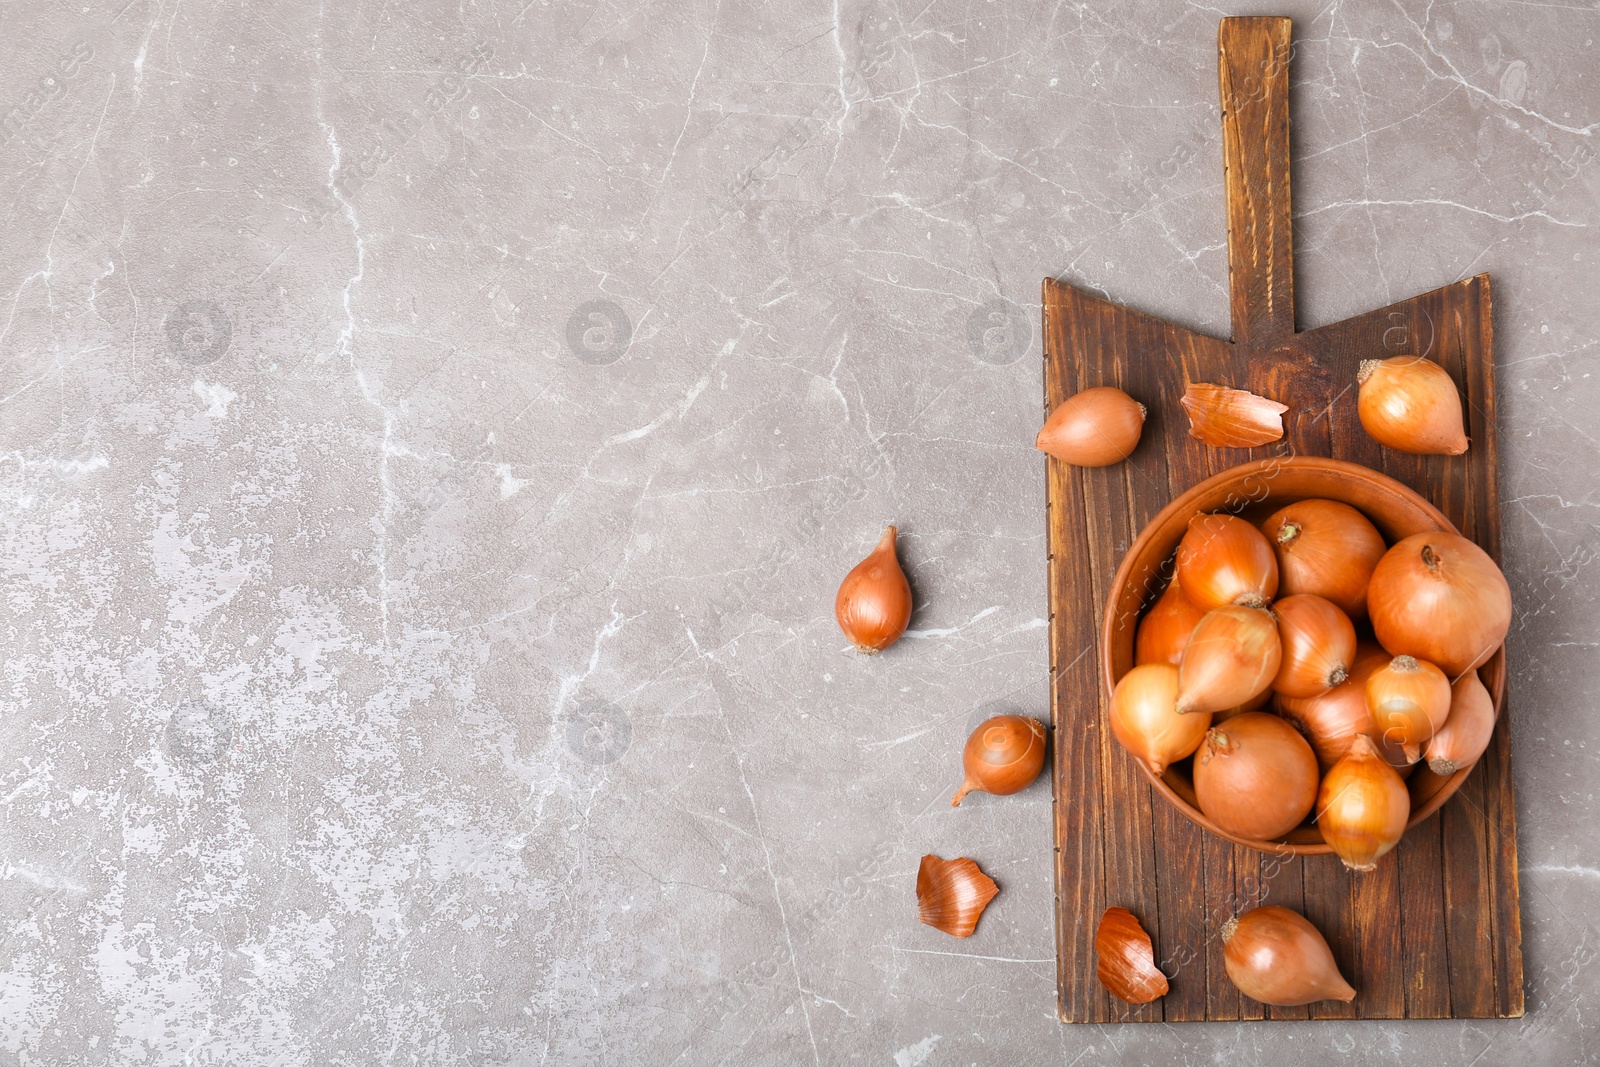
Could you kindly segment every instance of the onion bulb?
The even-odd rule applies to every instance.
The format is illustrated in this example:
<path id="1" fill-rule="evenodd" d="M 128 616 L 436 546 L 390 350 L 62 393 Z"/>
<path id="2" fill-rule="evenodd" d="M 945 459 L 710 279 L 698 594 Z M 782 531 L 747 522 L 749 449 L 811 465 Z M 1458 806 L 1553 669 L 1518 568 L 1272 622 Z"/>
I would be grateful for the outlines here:
<path id="1" fill-rule="evenodd" d="M 1511 620 L 1511 597 L 1508 583 L 1497 565 L 1479 546 L 1459 534 L 1438 531 L 1408 536 L 1389 549 L 1373 572 L 1367 597 L 1371 620 L 1378 641 L 1393 654 L 1403 654 L 1434 663 L 1454 678 L 1486 662 L 1505 639 Z"/>
<path id="2" fill-rule="evenodd" d="M 1263 523 L 1261 529 L 1274 548 L 1280 573 L 1279 593 L 1285 596 L 1304 593 L 1319 595 L 1335 604 L 1354 621 L 1366 617 L 1367 586 L 1373 571 L 1387 547 L 1381 534 L 1361 512 L 1344 503 L 1323 499 L 1308 499 L 1281 508 Z"/>
<path id="3" fill-rule="evenodd" d="M 1118 388 L 1094 387 L 1082 391 L 1067 399 L 1053 411 L 1036 437 L 1036 448 L 1065 463 L 1086 467 L 1102 467 L 1122 461 L 1133 452 L 1140 438 L 1147 410 Z"/>
<path id="4" fill-rule="evenodd" d="M 1273 715 L 1250 711 L 1212 728 L 1194 758 L 1193 781 L 1199 809 L 1223 830 L 1238 837 L 1260 841 L 1277 839 L 1297 827 L 1311 811 L 1317 797 L 1318 765 L 1310 745 L 1290 724 Z"/>
<path id="5" fill-rule="evenodd" d="M 1042 770 L 1045 753 L 1045 730 L 1041 723 L 1030 717 L 1003 714 L 984 721 L 969 736 L 962 754 L 966 780 L 951 800 L 951 806 L 958 806 L 968 793 L 975 790 L 996 795 L 1010 795 L 1023 790 L 1035 780 Z"/>
<path id="6" fill-rule="evenodd" d="M 1402 654 L 1369 675 L 1365 687 L 1367 704 L 1373 728 L 1386 742 L 1401 747 L 1408 762 L 1417 762 L 1424 747 L 1444 723 L 1449 712 L 1452 694 L 1449 680 L 1436 665 Z"/>
<path id="7" fill-rule="evenodd" d="M 1492 698 L 1474 670 L 1466 673 L 1453 684 L 1450 711 L 1443 727 L 1438 730 L 1428 744 L 1425 755 L 1430 769 L 1437 775 L 1448 776 L 1463 768 L 1472 766 L 1487 748 L 1494 731 L 1496 715 Z"/>
<path id="8" fill-rule="evenodd" d="M 1193 606 L 1181 591 L 1175 578 L 1140 622 L 1136 637 L 1135 663 L 1165 662 L 1175 666 L 1180 662 L 1181 653 L 1195 626 L 1205 613 Z"/>
<path id="9" fill-rule="evenodd" d="M 1315 927 L 1301 915 L 1283 907 L 1270 905 L 1259 907 L 1225 923 L 1222 929 L 1225 969 L 1231 981 L 1245 996 L 1271 1006 L 1296 1006 L 1330 998 L 1348 1003 L 1355 998 L 1355 990 L 1343 979 L 1325 939 Z"/>
<path id="10" fill-rule="evenodd" d="M 1122 746 L 1146 764 L 1155 775 L 1160 776 L 1170 764 L 1193 753 L 1205 737 L 1212 717 L 1208 714 L 1179 715 L 1175 708 L 1178 685 L 1178 669 L 1166 664 L 1137 665 L 1120 679 L 1112 695 L 1111 722 L 1113 734 Z"/>
<path id="11" fill-rule="evenodd" d="M 1278 566 L 1273 550 L 1261 533 L 1242 518 L 1223 514 L 1201 514 L 1191 519 L 1177 550 L 1176 571 L 1185 595 L 1193 605 L 1207 612 L 1233 603 L 1263 608 L 1277 592 L 1279 581 Z"/>
<path id="12" fill-rule="evenodd" d="M 904 632 L 909 622 L 912 610 L 911 590 L 896 556 L 897 527 L 890 525 L 885 530 L 874 550 L 847 574 L 838 591 L 835 604 L 836 618 L 841 629 L 859 652 L 873 656 L 895 642 Z"/>
<path id="13" fill-rule="evenodd" d="M 1348 868 L 1361 872 L 1375 869 L 1377 859 L 1392 849 L 1403 836 L 1410 816 L 1410 796 L 1400 776 L 1380 754 L 1368 733 L 1356 737 L 1349 753 L 1328 771 L 1319 789 L 1317 823 L 1323 837 Z"/>
<path id="14" fill-rule="evenodd" d="M 995 882 L 981 870 L 973 860 L 964 857 L 948 860 L 932 854 L 922 856 L 917 879 L 916 892 L 920 921 L 955 937 L 964 938 L 973 933 L 984 910 L 999 890 Z"/>
<path id="15" fill-rule="evenodd" d="M 1398 356 L 1383 360 L 1364 360 L 1358 368 L 1358 417 L 1368 434 L 1383 445 L 1406 453 L 1456 455 L 1466 452 L 1469 443 L 1464 430 L 1461 398 L 1452 377 L 1439 365 L 1417 356 Z"/>
<path id="16" fill-rule="evenodd" d="M 1355 658 L 1346 681 L 1320 695 L 1308 698 L 1295 698 L 1276 693 L 1274 700 L 1276 712 L 1299 729 L 1312 745 L 1323 773 L 1347 755 L 1357 735 L 1371 733 L 1373 728 L 1366 701 L 1366 680 L 1373 671 L 1387 665 L 1391 657 L 1378 646 L 1370 642 L 1358 641 Z M 1398 746 L 1382 746 L 1384 757 L 1393 765 L 1409 770 L 1410 764 Z"/>
<path id="17" fill-rule="evenodd" d="M 1357 642 L 1354 626 L 1344 612 L 1328 600 L 1313 594 L 1296 594 L 1277 600 L 1272 609 L 1277 621 L 1282 650 L 1281 665 L 1271 687 L 1277 692 L 1292 697 L 1306 698 L 1322 694 L 1345 681 L 1356 652 Z"/>
<path id="18" fill-rule="evenodd" d="M 1230 605 L 1208 612 L 1196 626 L 1180 659 L 1178 709 L 1181 713 L 1216 712 L 1242 705 L 1269 688 L 1279 671 L 1282 653 L 1277 626 L 1270 612 L 1263 608 Z"/>

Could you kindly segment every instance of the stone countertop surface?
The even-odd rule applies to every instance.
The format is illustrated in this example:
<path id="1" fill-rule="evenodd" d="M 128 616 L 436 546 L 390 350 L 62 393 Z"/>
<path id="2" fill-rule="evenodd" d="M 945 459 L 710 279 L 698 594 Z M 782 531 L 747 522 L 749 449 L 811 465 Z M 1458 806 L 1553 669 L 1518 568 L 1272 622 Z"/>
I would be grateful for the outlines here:
<path id="1" fill-rule="evenodd" d="M 1578 1063 L 1600 1059 L 1586 1006 L 1600 990 L 1597 722 L 1597 212 L 1600 201 L 1600 12 L 1588 4 L 1284 3 L 1223 9 L 1174 3 L 402 3 L 24 2 L 0 11 L 4 263 L 0 267 L 0 478 L 5 651 L 0 699 L 0 1062 L 19 1064 L 1293 1064 Z M 1069 1027 L 1056 1020 L 1050 787 L 949 807 L 967 729 L 998 709 L 1049 715 L 1038 283 L 1054 275 L 1216 335 L 1228 332 L 1215 40 L 1219 15 L 1290 14 L 1300 325 L 1315 326 L 1486 270 L 1494 275 L 1506 568 L 1518 604 L 1509 653 L 1529 1014 L 1516 1021 Z M 894 520 L 918 604 L 907 639 L 874 660 L 850 653 L 831 616 L 836 584 Z M 1003 886 L 974 938 L 955 941 L 915 921 L 914 871 L 923 853 L 974 856 Z"/>

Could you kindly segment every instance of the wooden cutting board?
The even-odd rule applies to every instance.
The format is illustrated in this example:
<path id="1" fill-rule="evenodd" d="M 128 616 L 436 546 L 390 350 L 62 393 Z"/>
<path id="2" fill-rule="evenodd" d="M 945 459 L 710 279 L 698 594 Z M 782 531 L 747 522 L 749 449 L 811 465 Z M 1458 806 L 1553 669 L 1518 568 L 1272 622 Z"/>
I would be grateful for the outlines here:
<path id="1" fill-rule="evenodd" d="M 1172 498 L 1205 478 L 1248 460 L 1291 454 L 1331 456 L 1375 468 L 1414 488 L 1498 559 L 1499 533 L 1490 285 L 1487 273 L 1317 330 L 1297 332 L 1294 319 L 1288 101 L 1289 18 L 1252 17 L 1221 20 L 1219 51 L 1233 339 L 1218 340 L 1124 307 L 1052 278 L 1043 283 L 1046 412 L 1085 387 L 1116 384 L 1151 409 L 1141 443 L 1128 463 L 1093 470 L 1049 462 L 1048 485 L 1059 1009 L 1064 1022 L 1516 1017 L 1524 1011 L 1516 847 L 1508 723 L 1504 708 L 1489 752 L 1438 815 L 1413 829 L 1373 873 L 1352 875 L 1333 856 L 1278 857 L 1237 846 L 1200 830 L 1155 794 L 1111 736 L 1100 667 L 1100 624 L 1113 573 L 1136 534 Z M 1295 1008 L 1268 1008 L 1240 996 L 1224 974 L 1219 929 L 1227 919 L 1263 901 L 1298 909 L 1323 931 L 1358 998 Z M 1358 361 L 1407 353 L 1425 355 L 1449 370 L 1465 398 L 1471 447 L 1462 457 L 1410 456 L 1380 448 L 1360 427 L 1355 406 Z M 1189 380 L 1245 388 L 1289 405 L 1284 440 L 1256 449 L 1217 449 L 1191 439 L 1179 401 Z M 1156 1003 L 1136 1007 L 1110 997 L 1095 977 L 1094 932 L 1108 905 L 1129 907 L 1149 930 L 1172 990 Z"/>

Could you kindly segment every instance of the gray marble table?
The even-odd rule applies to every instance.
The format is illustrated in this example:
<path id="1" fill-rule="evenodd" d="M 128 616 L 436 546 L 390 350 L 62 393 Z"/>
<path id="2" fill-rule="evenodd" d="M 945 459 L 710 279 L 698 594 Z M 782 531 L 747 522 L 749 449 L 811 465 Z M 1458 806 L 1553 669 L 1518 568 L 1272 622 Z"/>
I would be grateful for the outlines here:
<path id="1" fill-rule="evenodd" d="M 0 689 L 0 1062 L 19 1064 L 1269 1064 L 1595 1061 L 1599 878 L 1594 800 L 1600 382 L 1596 382 L 1600 15 L 1593 4 L 1287 3 L 1222 9 L 1173 3 L 284 3 L 17 0 L 0 10 L 0 455 L 4 676 Z M 996 709 L 1048 713 L 1038 288 L 1052 274 L 1216 334 L 1228 323 L 1214 36 L 1220 14 L 1292 14 L 1300 323 L 1313 326 L 1484 270 L 1495 275 L 1507 570 L 1519 607 L 1509 644 L 1529 1013 L 1519 1021 L 1068 1027 L 1055 1021 L 1049 787 L 948 807 L 966 729 Z M 908 638 L 876 660 L 850 654 L 830 615 L 837 581 L 894 520 L 919 602 Z M 974 856 L 1004 887 L 973 938 L 958 942 L 915 922 L 912 886 L 922 853 Z"/>

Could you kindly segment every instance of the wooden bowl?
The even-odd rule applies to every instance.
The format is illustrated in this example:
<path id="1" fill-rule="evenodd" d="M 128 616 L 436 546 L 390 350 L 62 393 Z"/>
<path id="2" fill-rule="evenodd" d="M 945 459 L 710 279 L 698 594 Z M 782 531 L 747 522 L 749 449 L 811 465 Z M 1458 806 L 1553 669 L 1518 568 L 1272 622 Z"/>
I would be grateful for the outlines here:
<path id="1" fill-rule="evenodd" d="M 1257 523 L 1287 504 L 1310 498 L 1332 499 L 1351 505 L 1369 517 L 1390 545 L 1411 534 L 1436 530 L 1457 532 L 1447 518 L 1413 490 L 1382 474 L 1354 463 L 1316 457 L 1288 457 L 1251 462 L 1214 476 L 1180 495 L 1151 521 L 1132 544 L 1113 580 L 1102 632 L 1102 665 L 1108 695 L 1134 663 L 1136 627 L 1145 609 L 1155 601 L 1171 577 L 1176 549 L 1193 515 L 1225 511 Z M 1192 758 L 1173 764 L 1159 778 L 1140 760 L 1133 760 L 1155 789 L 1190 820 L 1223 838 L 1261 851 L 1309 855 L 1332 853 L 1315 824 L 1309 820 L 1279 840 L 1265 841 L 1238 837 L 1218 827 L 1199 809 L 1193 789 Z M 1433 814 L 1460 786 L 1472 768 L 1463 769 L 1446 778 L 1435 774 L 1423 763 L 1417 764 L 1407 782 L 1413 805 L 1407 830 Z M 1478 671 L 1500 714 L 1506 674 L 1503 644 Z"/>

